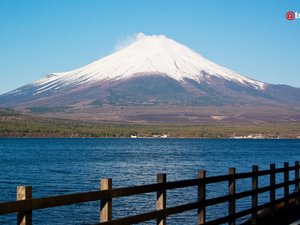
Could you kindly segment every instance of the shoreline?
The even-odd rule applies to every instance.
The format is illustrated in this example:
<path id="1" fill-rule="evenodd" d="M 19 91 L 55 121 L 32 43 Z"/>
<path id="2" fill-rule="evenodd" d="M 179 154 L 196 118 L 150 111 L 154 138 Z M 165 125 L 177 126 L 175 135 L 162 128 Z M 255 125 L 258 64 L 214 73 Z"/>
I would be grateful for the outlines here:
<path id="1" fill-rule="evenodd" d="M 0 136 L 0 139 L 170 139 L 201 139 L 206 140 L 204 139 L 229 140 L 300 140 L 300 138 L 298 137 L 279 137 L 253 138 L 244 138 L 224 137 L 218 137 L 220 138 L 214 137 L 171 137 L 163 138 L 143 137 L 134 138 L 128 137 L 87 137 L 81 136 L 83 137 L 65 136 Z"/>

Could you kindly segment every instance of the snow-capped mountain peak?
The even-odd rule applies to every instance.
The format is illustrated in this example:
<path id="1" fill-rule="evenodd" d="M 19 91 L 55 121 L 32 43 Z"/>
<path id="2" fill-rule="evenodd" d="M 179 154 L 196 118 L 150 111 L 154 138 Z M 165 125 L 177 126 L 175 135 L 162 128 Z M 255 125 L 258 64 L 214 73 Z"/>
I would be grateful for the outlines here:
<path id="1" fill-rule="evenodd" d="M 150 75 L 160 75 L 167 76 L 183 83 L 185 79 L 190 79 L 200 83 L 211 76 L 214 76 L 262 90 L 264 89 L 265 84 L 240 75 L 228 69 L 211 62 L 189 48 L 170 39 L 163 35 L 146 35 L 141 33 L 136 36 L 136 40 L 128 46 L 110 55 L 78 69 L 72 71 L 60 73 L 55 73 L 47 76 L 35 82 L 34 85 L 41 86 L 38 92 L 41 92 L 52 89 L 58 89 L 62 86 L 69 85 L 77 85 L 103 81 L 108 80 L 113 80 L 128 79 L 135 76 Z"/>
<path id="2" fill-rule="evenodd" d="M 162 35 L 145 35 L 141 33 L 137 35 L 134 41 L 110 55 L 78 69 L 67 72 L 50 74 L 39 80 L 0 96 L 0 107 L 8 107 L 27 112 L 37 113 L 52 117 L 60 118 L 110 122 L 165 123 L 199 124 L 219 122 L 223 121 L 227 124 L 236 122 L 240 123 L 283 122 L 299 121 L 300 97 L 300 88 L 296 88 L 285 85 L 277 85 L 267 84 L 251 79 L 211 62 L 189 48 Z"/>

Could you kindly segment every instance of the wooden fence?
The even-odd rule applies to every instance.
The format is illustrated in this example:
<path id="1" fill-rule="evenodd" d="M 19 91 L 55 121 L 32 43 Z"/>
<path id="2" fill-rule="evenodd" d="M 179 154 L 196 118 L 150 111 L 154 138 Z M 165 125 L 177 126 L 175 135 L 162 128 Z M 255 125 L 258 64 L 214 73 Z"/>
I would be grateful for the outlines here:
<path id="1" fill-rule="evenodd" d="M 101 187 L 99 191 L 72 194 L 40 198 L 32 198 L 32 188 L 29 186 L 22 186 L 17 188 L 17 201 L 0 203 L 0 215 L 12 213 L 17 213 L 17 224 L 28 225 L 32 224 L 32 211 L 40 209 L 93 201 L 101 201 L 99 225 L 132 224 L 152 220 L 156 220 L 158 225 L 165 225 L 167 216 L 193 210 L 198 210 L 197 220 L 199 224 L 218 224 L 227 223 L 231 225 L 235 225 L 237 219 L 248 215 L 251 220 L 252 224 L 256 224 L 259 210 L 268 209 L 274 214 L 276 204 L 282 203 L 287 211 L 291 199 L 295 199 L 295 204 L 299 205 L 300 198 L 299 187 L 299 161 L 296 161 L 292 167 L 288 163 L 284 163 L 284 167 L 276 169 L 275 164 L 271 164 L 268 170 L 259 170 L 257 166 L 253 166 L 251 172 L 237 173 L 235 168 L 229 168 L 229 173 L 225 175 L 208 177 L 205 170 L 199 171 L 196 179 L 167 182 L 166 178 L 166 174 L 157 174 L 157 183 L 132 187 L 120 188 L 112 188 L 112 179 L 101 179 Z M 157 192 L 156 205 L 156 209 L 152 211 L 136 215 L 115 219 L 112 218 L 112 200 L 116 198 L 154 192 Z M 184 188 L 193 186 L 197 187 L 198 193 L 198 197 L 195 201 L 171 207 L 167 207 L 167 190 Z M 228 215 L 217 218 L 206 222 L 206 211 L 207 207 L 224 203 L 228 203 Z M 208 184 L 214 184 L 227 181 L 228 185 L 228 194 L 211 198 L 207 198 L 206 188 Z M 248 190 L 240 192 L 236 192 L 236 180 L 250 179 L 252 183 L 252 188 Z M 236 209 L 236 200 L 251 197 L 251 207 L 237 212 Z M 269 201 L 259 205 L 258 196 L 262 193 L 269 193 Z M 268 186 L 259 187 L 259 183 L 260 177 L 264 177 L 264 181 L 269 178 Z M 282 187 L 284 193 L 283 197 L 277 198 L 276 191 Z M 283 182 L 276 182 L 276 174 L 283 174 Z M 290 186 L 293 185 L 293 190 L 290 194 Z M 289 175 L 294 174 L 293 179 Z"/>

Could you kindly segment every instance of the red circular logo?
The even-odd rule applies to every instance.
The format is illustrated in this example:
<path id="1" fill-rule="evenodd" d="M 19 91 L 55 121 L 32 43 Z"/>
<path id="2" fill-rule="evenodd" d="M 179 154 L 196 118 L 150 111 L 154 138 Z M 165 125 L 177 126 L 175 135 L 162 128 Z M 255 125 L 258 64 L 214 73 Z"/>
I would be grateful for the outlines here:
<path id="1" fill-rule="evenodd" d="M 288 11 L 286 14 L 286 19 L 289 20 L 294 20 L 295 18 L 295 13 L 292 11 Z"/>

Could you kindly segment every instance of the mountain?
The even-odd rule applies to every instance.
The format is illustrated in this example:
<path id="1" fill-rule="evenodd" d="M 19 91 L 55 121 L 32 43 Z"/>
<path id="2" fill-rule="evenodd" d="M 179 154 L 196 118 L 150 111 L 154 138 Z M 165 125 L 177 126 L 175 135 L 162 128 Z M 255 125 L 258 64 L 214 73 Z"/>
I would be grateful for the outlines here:
<path id="1" fill-rule="evenodd" d="M 0 106 L 15 108 L 19 110 L 28 110 L 38 113 L 47 113 L 57 117 L 75 117 L 89 119 L 89 118 L 105 120 L 165 122 L 166 117 L 173 118 L 173 122 L 181 121 L 178 116 L 182 117 L 183 121 L 202 121 L 199 116 L 195 119 L 195 110 L 197 115 L 205 112 L 205 116 L 213 120 L 222 120 L 230 117 L 225 112 L 247 112 L 237 114 L 241 118 L 251 111 L 254 113 L 261 112 L 258 121 L 266 121 L 265 117 L 271 113 L 280 116 L 286 120 L 298 120 L 300 104 L 300 89 L 284 85 L 273 85 L 251 79 L 211 62 L 189 48 L 162 35 L 147 36 L 139 33 L 134 43 L 110 55 L 78 69 L 67 72 L 50 74 L 37 81 L 0 96 Z M 152 119 L 157 115 L 157 119 Z"/>

